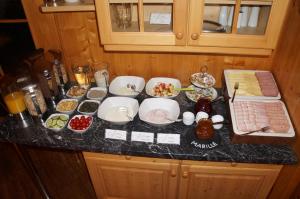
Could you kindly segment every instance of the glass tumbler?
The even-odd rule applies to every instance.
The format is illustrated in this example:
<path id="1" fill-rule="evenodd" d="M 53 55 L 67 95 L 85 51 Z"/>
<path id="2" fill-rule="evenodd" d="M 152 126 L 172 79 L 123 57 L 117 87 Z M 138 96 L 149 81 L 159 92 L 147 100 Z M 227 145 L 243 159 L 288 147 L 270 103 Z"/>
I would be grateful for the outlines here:
<path id="1" fill-rule="evenodd" d="M 87 65 L 78 65 L 76 64 L 72 66 L 72 71 L 79 86 L 86 88 L 90 87 L 91 79 L 90 77 L 91 69 L 90 65 L 86 64 Z"/>
<path id="2" fill-rule="evenodd" d="M 94 72 L 94 78 L 96 83 L 98 87 L 106 88 L 108 87 L 109 77 L 109 73 L 108 69 L 109 67 L 108 63 L 102 61 L 92 62 L 92 68 Z"/>

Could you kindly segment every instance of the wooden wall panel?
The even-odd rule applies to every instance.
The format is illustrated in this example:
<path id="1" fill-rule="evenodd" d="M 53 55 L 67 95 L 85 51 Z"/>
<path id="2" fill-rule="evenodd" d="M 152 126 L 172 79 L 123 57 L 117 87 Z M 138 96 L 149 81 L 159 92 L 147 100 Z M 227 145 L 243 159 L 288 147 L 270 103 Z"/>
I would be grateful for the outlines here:
<path id="1" fill-rule="evenodd" d="M 70 66 L 75 63 L 80 64 L 84 64 L 93 61 L 105 61 L 109 63 L 111 76 L 114 77 L 120 75 L 136 75 L 144 77 L 147 80 L 155 76 L 161 76 L 176 77 L 180 79 L 183 84 L 188 84 L 190 74 L 198 72 L 201 66 L 206 64 L 209 68 L 209 72 L 213 74 L 217 80 L 217 86 L 221 86 L 221 75 L 223 70 L 227 68 L 262 69 L 271 70 L 271 57 L 252 57 L 224 55 L 216 55 L 176 53 L 172 53 L 124 52 L 105 52 L 99 41 L 99 34 L 97 30 L 97 26 L 96 17 L 94 12 L 74 12 L 62 13 L 44 14 L 37 12 L 40 0 L 31 0 L 36 3 L 27 2 L 32 9 L 35 5 L 35 14 L 40 16 L 49 15 L 51 22 L 45 22 L 51 25 L 56 24 L 54 29 L 58 34 L 51 34 L 52 38 L 61 43 L 59 48 L 63 49 L 65 62 L 69 72 L 71 74 Z M 49 39 L 49 35 L 46 34 L 44 29 L 32 28 L 32 29 L 40 32 L 37 41 L 39 47 L 49 48 L 49 42 L 39 42 Z M 28 19 L 34 28 L 40 25 L 39 17 Z M 22 0 L 25 2 L 29 0 Z"/>
<path id="2" fill-rule="evenodd" d="M 282 94 L 287 106 L 297 132 L 297 137 L 294 148 L 300 158 L 300 138 L 299 140 L 300 132 L 300 88 L 299 84 L 300 78 L 300 23 L 300 0 L 295 0 L 291 5 L 288 18 L 287 18 L 279 44 L 274 56 L 273 65 L 272 70 L 279 84 Z M 294 190 L 300 182 L 300 164 L 290 166 L 285 166 L 282 171 L 270 195 L 270 199 L 283 199 L 290 198 Z"/>

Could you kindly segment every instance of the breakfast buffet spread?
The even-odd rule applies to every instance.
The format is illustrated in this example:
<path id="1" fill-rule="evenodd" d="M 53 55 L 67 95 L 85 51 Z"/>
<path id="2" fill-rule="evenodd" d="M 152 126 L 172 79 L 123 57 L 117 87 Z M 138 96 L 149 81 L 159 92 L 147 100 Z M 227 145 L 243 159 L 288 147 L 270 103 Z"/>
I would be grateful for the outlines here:
<path id="1" fill-rule="evenodd" d="M 227 124 L 232 128 L 231 139 L 232 143 L 260 143 L 283 144 L 290 142 L 295 136 L 295 132 L 284 103 L 280 100 L 281 96 L 272 73 L 268 71 L 244 70 L 224 70 L 224 76 L 223 93 L 219 94 L 214 87 L 216 82 L 214 77 L 207 72 L 207 68 L 202 67 L 201 72 L 192 74 L 190 78 L 191 85 L 183 87 L 178 79 L 166 77 L 153 77 L 146 83 L 142 77 L 134 76 L 118 76 L 108 85 L 108 77 L 104 78 L 106 83 L 93 87 L 89 85 L 80 86 L 80 84 L 72 86 L 55 106 L 56 113 L 50 115 L 43 124 L 47 128 L 54 131 L 58 131 L 67 128 L 76 133 L 84 133 L 92 128 L 93 118 L 97 117 L 106 122 L 121 126 L 138 119 L 150 126 L 163 127 L 179 122 L 187 126 L 193 126 L 191 145 L 197 148 L 204 146 L 216 147 L 219 143 L 218 130 Z M 194 104 L 194 110 L 182 111 L 176 97 L 183 91 L 187 100 Z M 226 103 L 228 110 L 226 115 L 219 115 L 214 112 L 213 104 L 220 101 Z M 139 95 L 143 97 L 141 103 L 136 99 Z M 224 118 L 230 118 L 229 122 Z"/>

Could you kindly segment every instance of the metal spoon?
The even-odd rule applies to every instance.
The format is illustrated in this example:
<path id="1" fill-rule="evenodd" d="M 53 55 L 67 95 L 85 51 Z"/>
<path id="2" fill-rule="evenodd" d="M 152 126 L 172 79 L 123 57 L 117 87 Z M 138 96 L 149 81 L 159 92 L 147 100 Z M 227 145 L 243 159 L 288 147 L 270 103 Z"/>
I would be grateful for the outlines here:
<path id="1" fill-rule="evenodd" d="M 137 93 L 141 93 L 141 92 L 136 90 L 136 85 L 132 84 L 129 84 L 128 82 L 127 87 L 128 88 L 129 88 L 133 91 Z"/>
<path id="2" fill-rule="evenodd" d="M 120 107 L 117 109 L 121 112 L 124 112 L 130 121 L 133 121 L 133 117 L 129 115 L 128 108 L 126 107 Z"/>

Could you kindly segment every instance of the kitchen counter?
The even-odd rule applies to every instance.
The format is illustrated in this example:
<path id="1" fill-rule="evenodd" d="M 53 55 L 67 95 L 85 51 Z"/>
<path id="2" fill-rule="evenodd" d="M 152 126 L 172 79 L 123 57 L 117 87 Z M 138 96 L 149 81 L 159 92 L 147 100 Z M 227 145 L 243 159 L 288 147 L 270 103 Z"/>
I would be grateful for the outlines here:
<path id="1" fill-rule="evenodd" d="M 0 126 L 0 141 L 4 141 L 32 146 L 69 150 L 97 152 L 115 154 L 149 157 L 166 158 L 186 160 L 217 161 L 222 162 L 256 163 L 273 164 L 294 164 L 298 161 L 296 156 L 290 146 L 255 145 L 253 144 L 231 144 L 229 139 L 230 125 L 226 125 L 220 130 L 215 131 L 219 143 L 217 147 L 210 149 L 203 149 L 197 148 L 191 145 L 192 138 L 195 130 L 195 124 L 192 126 L 186 126 L 180 122 L 164 127 L 153 127 L 139 120 L 138 114 L 133 121 L 123 126 L 113 125 L 100 119 L 95 116 L 94 121 L 90 129 L 86 132 L 82 134 L 76 134 L 66 128 L 59 132 L 54 132 L 43 127 L 41 123 L 31 121 L 29 127 L 25 128 L 21 128 L 17 122 L 9 118 L 2 122 Z M 181 145 L 176 145 L 160 144 L 152 143 L 130 142 L 131 131 L 154 132 L 156 141 L 156 133 L 177 133 L 181 135 Z M 127 130 L 127 141 L 104 139 L 105 129 Z M 174 99 L 179 102 L 181 110 L 180 118 L 182 113 L 187 110 L 192 111 L 194 107 L 195 103 L 188 100 L 183 91 L 179 96 Z M 227 119 L 225 105 L 224 101 L 219 101 L 214 104 L 214 113 L 221 114 Z M 138 98 L 139 103 L 147 96 L 143 93 Z"/>

